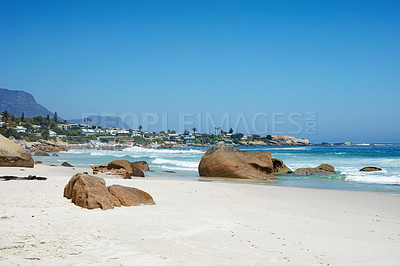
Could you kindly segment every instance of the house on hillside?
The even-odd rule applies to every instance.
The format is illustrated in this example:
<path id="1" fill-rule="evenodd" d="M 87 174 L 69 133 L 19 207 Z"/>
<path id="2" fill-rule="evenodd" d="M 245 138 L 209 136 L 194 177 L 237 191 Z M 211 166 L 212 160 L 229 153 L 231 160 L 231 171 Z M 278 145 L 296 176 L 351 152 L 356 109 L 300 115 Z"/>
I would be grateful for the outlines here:
<path id="1" fill-rule="evenodd" d="M 27 130 L 25 127 L 21 126 L 17 126 L 13 128 L 19 133 L 26 133 L 26 129 Z"/>
<path id="2" fill-rule="evenodd" d="M 57 135 L 57 133 L 51 130 L 49 132 L 49 136 L 52 137 L 56 137 Z"/>
<path id="3" fill-rule="evenodd" d="M 77 124 L 60 124 L 56 126 L 58 127 L 62 130 L 63 130 L 67 131 L 75 128 L 79 128 L 79 125 Z"/>
<path id="4" fill-rule="evenodd" d="M 254 136 L 250 134 L 248 135 L 244 135 L 241 140 L 244 140 L 253 139 Z"/>

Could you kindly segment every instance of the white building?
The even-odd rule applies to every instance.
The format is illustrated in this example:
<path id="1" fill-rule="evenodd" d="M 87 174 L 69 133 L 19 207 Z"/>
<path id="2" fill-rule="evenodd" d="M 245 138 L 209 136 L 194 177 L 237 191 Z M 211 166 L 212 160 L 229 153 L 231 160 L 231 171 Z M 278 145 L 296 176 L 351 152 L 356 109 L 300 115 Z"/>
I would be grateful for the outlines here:
<path id="1" fill-rule="evenodd" d="M 133 137 L 137 136 L 141 136 L 140 137 L 144 135 L 140 132 L 136 130 L 135 130 L 133 131 L 131 136 Z"/>
<path id="2" fill-rule="evenodd" d="M 90 129 L 82 128 L 81 130 L 82 134 L 87 135 L 94 135 L 96 133 L 94 129 Z"/>
<path id="3" fill-rule="evenodd" d="M 129 130 L 122 129 L 118 128 L 110 128 L 112 129 L 107 129 L 106 132 L 112 135 L 126 135 L 130 134 Z"/>
<path id="4" fill-rule="evenodd" d="M 52 137 L 56 137 L 57 135 L 57 133 L 51 130 L 49 132 L 49 136 Z"/>
<path id="5" fill-rule="evenodd" d="M 18 133 L 26 133 L 26 129 L 27 130 L 25 127 L 21 126 L 18 126 L 14 127 L 15 131 L 16 129 Z"/>
<path id="6" fill-rule="evenodd" d="M 64 131 L 70 130 L 74 128 L 78 128 L 80 126 L 77 124 L 60 124 L 56 126 L 58 127 L 62 130 L 66 130 Z"/>
<path id="7" fill-rule="evenodd" d="M 190 141 L 188 142 L 193 141 L 195 140 L 195 136 L 190 134 L 188 135 L 184 135 L 183 138 L 185 141 Z"/>

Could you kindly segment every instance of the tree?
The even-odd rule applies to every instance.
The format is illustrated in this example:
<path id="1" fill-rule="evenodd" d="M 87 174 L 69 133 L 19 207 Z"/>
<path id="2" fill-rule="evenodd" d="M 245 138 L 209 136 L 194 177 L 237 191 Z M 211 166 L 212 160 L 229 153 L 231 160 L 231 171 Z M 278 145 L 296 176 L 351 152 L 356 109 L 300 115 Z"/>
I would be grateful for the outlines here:
<path id="1" fill-rule="evenodd" d="M 55 112 L 53 118 L 53 119 L 57 124 L 58 119 L 58 115 L 57 112 Z"/>
<path id="2" fill-rule="evenodd" d="M 195 127 L 193 128 L 192 129 L 192 130 L 194 133 L 195 134 L 197 130 Z"/>
<path id="3" fill-rule="evenodd" d="M 234 131 L 233 128 L 230 128 L 229 133 L 232 134 L 233 134 Z"/>
<path id="4" fill-rule="evenodd" d="M 10 117 L 10 113 L 8 111 L 4 111 L 3 113 L 2 111 L 2 118 L 3 122 L 7 122 Z"/>
<path id="5" fill-rule="evenodd" d="M 49 129 L 47 126 L 43 126 L 45 127 L 42 127 L 41 131 L 41 135 L 43 139 L 48 140 L 50 136 Z"/>
<path id="6" fill-rule="evenodd" d="M 185 130 L 184 133 L 184 135 L 189 135 L 190 132 L 187 130 Z"/>
<path id="7" fill-rule="evenodd" d="M 49 113 L 46 118 L 47 122 L 49 123 L 50 122 L 50 118 Z"/>
<path id="8" fill-rule="evenodd" d="M 24 122 L 25 117 L 24 116 L 24 112 L 22 112 L 21 118 L 21 122 Z"/>
<path id="9" fill-rule="evenodd" d="M 138 129 L 140 130 L 138 131 L 142 131 L 143 128 L 140 124 Z"/>

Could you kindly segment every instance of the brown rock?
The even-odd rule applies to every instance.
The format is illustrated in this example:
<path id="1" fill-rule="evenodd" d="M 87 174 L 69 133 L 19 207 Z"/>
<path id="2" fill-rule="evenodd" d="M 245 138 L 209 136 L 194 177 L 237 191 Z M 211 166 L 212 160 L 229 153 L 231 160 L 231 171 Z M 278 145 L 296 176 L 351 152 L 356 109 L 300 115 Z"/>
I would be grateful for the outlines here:
<path id="1" fill-rule="evenodd" d="M 30 151 L 33 152 L 39 151 L 48 152 L 55 152 L 68 151 L 68 148 L 65 146 L 57 144 L 54 142 L 53 141 L 39 140 L 39 142 L 38 143 L 31 146 Z"/>
<path id="2" fill-rule="evenodd" d="M 131 176 L 138 177 L 145 177 L 144 172 L 141 170 L 137 168 L 134 167 L 132 168 L 133 172 L 131 175 Z"/>
<path id="3" fill-rule="evenodd" d="M 78 173 L 74 175 L 64 189 L 64 197 L 71 199 L 73 203 L 79 206 L 84 208 L 91 209 L 100 208 L 104 210 L 115 208 L 113 206 L 120 207 L 121 205 L 118 199 L 110 193 L 108 189 L 106 188 L 104 179 L 95 177 L 87 174 Z"/>
<path id="4" fill-rule="evenodd" d="M 130 162 L 126 160 L 115 160 L 111 162 L 107 165 L 107 167 L 109 170 L 114 169 L 120 169 L 122 168 L 126 170 L 129 174 L 133 174 L 133 170 Z"/>
<path id="5" fill-rule="evenodd" d="M 96 174 L 106 172 L 108 171 L 107 166 L 108 165 L 90 165 L 91 169 L 92 167 L 93 173 L 94 174 Z"/>
<path id="6" fill-rule="evenodd" d="M 78 173 L 72 177 L 64 189 L 64 197 L 71 199 L 74 204 L 84 208 L 91 209 L 100 208 L 104 210 L 111 209 L 115 207 L 126 206 L 155 205 L 153 198 L 147 193 L 139 189 L 126 187 L 118 185 L 113 185 L 106 188 L 104 179 L 95 177 L 87 174 L 88 173 Z"/>
<path id="7" fill-rule="evenodd" d="M 110 162 L 107 166 L 107 167 L 109 170 L 116 169 L 125 169 L 129 175 L 129 177 L 134 176 L 139 177 L 143 177 L 145 176 L 142 170 L 139 169 L 135 167 L 136 168 L 132 167 L 132 166 L 130 162 L 126 160 L 117 160 Z"/>
<path id="8" fill-rule="evenodd" d="M 322 164 L 314 168 L 300 168 L 296 169 L 293 173 L 293 175 L 305 176 L 316 175 L 328 175 L 335 174 L 335 169 L 333 166 L 326 164 Z"/>
<path id="9" fill-rule="evenodd" d="M 131 162 L 132 169 L 133 168 L 135 168 L 139 169 L 143 171 L 147 171 L 149 170 L 149 166 L 147 162 L 145 161 L 138 161 L 134 162 Z"/>
<path id="10" fill-rule="evenodd" d="M 171 148 L 175 148 L 176 147 L 172 144 L 164 144 L 159 147 L 160 148 L 169 148 L 167 149 Z"/>
<path id="11" fill-rule="evenodd" d="M 213 147 L 208 149 L 202 158 L 198 167 L 200 176 L 213 177 L 223 177 L 249 179 L 274 179 L 273 168 L 273 164 L 271 158 L 271 153 L 266 151 L 244 151 L 236 149 L 224 147 Z"/>
<path id="12" fill-rule="evenodd" d="M 273 167 L 273 171 L 275 175 L 283 175 L 292 173 L 292 170 L 285 165 L 282 160 L 274 158 L 272 158 Z"/>
<path id="13" fill-rule="evenodd" d="M 129 206 L 150 205 L 155 205 L 155 203 L 152 197 L 147 193 L 141 190 L 134 188 L 117 185 L 113 185 L 108 187 L 109 192 L 114 196 L 120 201 L 121 205 L 129 207 Z"/>
<path id="14" fill-rule="evenodd" d="M 316 168 L 324 171 L 331 172 L 335 172 L 335 168 L 332 166 L 328 164 L 322 164 L 316 167 Z"/>
<path id="15" fill-rule="evenodd" d="M 365 167 L 361 169 L 360 170 L 360 171 L 367 172 L 381 171 L 383 169 L 376 167 Z"/>
<path id="16" fill-rule="evenodd" d="M 0 167 L 25 167 L 34 168 L 34 161 L 25 149 L 0 134 Z"/>
<path id="17" fill-rule="evenodd" d="M 67 162 L 63 162 L 61 165 L 65 167 L 74 167 L 72 165 Z"/>
<path id="18" fill-rule="evenodd" d="M 131 179 L 131 176 L 135 176 L 144 177 L 144 173 L 140 170 L 136 168 L 132 169 L 130 173 L 126 170 L 123 168 L 115 169 L 117 168 L 111 169 L 110 168 L 109 170 L 108 165 L 91 165 L 92 171 L 93 169 L 93 174 L 104 173 L 113 175 L 117 175 L 121 176 L 125 179 Z"/>
<path id="19" fill-rule="evenodd" d="M 33 156 L 50 156 L 47 152 L 41 151 L 36 151 Z"/>

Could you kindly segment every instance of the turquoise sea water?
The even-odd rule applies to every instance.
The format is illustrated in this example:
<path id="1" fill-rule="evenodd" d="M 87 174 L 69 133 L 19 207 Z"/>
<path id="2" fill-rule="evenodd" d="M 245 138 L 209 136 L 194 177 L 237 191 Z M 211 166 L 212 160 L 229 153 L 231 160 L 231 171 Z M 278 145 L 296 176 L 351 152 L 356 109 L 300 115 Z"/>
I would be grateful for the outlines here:
<path id="1" fill-rule="evenodd" d="M 264 150 L 272 152 L 272 157 L 281 159 L 289 167 L 294 170 L 300 167 L 314 167 L 320 164 L 325 163 L 333 165 L 337 171 L 336 175 L 324 176 L 314 176 L 302 177 L 290 175 L 284 176 L 277 176 L 277 180 L 256 182 L 260 184 L 282 186 L 362 191 L 369 191 L 400 194 L 400 144 L 379 144 L 371 145 L 361 144 L 348 146 L 321 146 L 299 147 L 240 147 L 244 150 Z M 207 148 L 195 148 L 191 147 L 172 149 L 148 149 L 137 147 L 133 147 L 122 150 L 73 150 L 59 153 L 60 157 L 38 157 L 34 160 L 40 160 L 48 163 L 57 164 L 67 161 L 75 166 L 87 166 L 91 164 L 104 164 L 117 159 L 125 159 L 131 161 L 145 160 L 149 163 L 151 171 L 146 174 L 150 176 L 161 176 L 167 178 L 177 178 L 199 180 L 197 168 L 201 158 Z M 366 173 L 358 171 L 365 166 L 375 166 L 383 169 L 383 171 Z"/>

